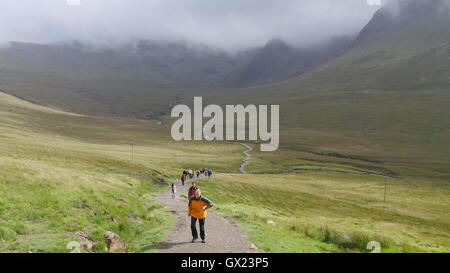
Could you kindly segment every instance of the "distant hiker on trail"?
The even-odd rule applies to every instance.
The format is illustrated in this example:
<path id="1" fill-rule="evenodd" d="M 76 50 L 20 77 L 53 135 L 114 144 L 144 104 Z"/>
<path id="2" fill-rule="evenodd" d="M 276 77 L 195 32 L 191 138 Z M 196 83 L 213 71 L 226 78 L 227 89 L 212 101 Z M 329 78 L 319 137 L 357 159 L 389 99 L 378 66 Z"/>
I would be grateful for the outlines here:
<path id="1" fill-rule="evenodd" d="M 172 183 L 171 188 L 172 195 L 172 199 L 175 199 L 176 197 L 176 187 L 174 183 Z"/>
<path id="2" fill-rule="evenodd" d="M 190 180 L 191 179 L 193 179 L 193 172 L 191 168 L 188 172 Z"/>
<path id="3" fill-rule="evenodd" d="M 211 169 L 209 169 L 208 168 L 207 173 L 208 178 L 211 178 L 212 174 L 213 173 Z"/>
<path id="4" fill-rule="evenodd" d="M 205 224 L 206 214 L 206 210 L 207 210 L 215 205 L 205 197 L 202 197 L 201 192 L 198 188 L 193 195 L 189 199 L 188 216 L 191 216 L 191 230 L 193 239 L 192 240 L 192 244 L 198 239 L 198 235 L 196 225 L 197 220 L 199 221 L 200 229 L 200 236 L 202 240 L 202 243 L 206 243 Z"/>
<path id="5" fill-rule="evenodd" d="M 183 174 L 181 178 L 182 185 L 184 186 L 185 184 L 186 179 L 186 175 Z"/>
<path id="6" fill-rule="evenodd" d="M 200 174 L 200 172 L 198 171 L 196 171 L 197 180 L 199 178 Z"/>
<path id="7" fill-rule="evenodd" d="M 182 174 L 186 176 L 188 175 L 188 172 L 185 170 L 184 169 Z"/>

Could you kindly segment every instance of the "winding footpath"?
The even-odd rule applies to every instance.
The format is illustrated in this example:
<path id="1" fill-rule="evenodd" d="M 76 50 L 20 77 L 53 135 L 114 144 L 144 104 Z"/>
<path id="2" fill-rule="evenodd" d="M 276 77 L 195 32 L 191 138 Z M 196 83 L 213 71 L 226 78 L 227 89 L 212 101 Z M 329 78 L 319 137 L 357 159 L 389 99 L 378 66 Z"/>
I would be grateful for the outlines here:
<path id="1" fill-rule="evenodd" d="M 179 195 L 186 195 L 191 182 L 196 180 L 191 180 L 186 182 L 185 186 L 182 186 L 180 182 L 176 180 L 177 193 L 177 197 L 173 200 L 170 190 L 158 195 L 155 200 L 164 205 L 170 212 L 176 216 L 176 223 L 174 228 L 169 232 L 167 240 L 160 243 L 156 248 L 157 252 L 164 253 L 255 253 L 260 252 L 255 246 L 248 242 L 246 234 L 242 229 L 239 224 L 230 217 L 217 213 L 214 207 L 208 210 L 207 217 L 205 223 L 206 237 L 207 243 L 204 244 L 199 241 L 195 243 L 191 243 L 192 237 L 190 227 L 190 218 L 187 214 L 188 201 L 180 198 Z M 208 179 L 204 179 L 206 184 Z M 199 228 L 197 222 L 197 230 Z"/>
<path id="2" fill-rule="evenodd" d="M 251 162 L 249 162 L 252 158 L 252 157 L 250 153 L 253 149 L 252 147 L 244 143 L 238 143 L 243 146 L 248 149 L 247 150 L 243 152 L 246 157 L 244 158 L 242 163 L 239 168 L 239 171 L 243 174 L 247 174 L 247 173 L 244 168 Z"/>

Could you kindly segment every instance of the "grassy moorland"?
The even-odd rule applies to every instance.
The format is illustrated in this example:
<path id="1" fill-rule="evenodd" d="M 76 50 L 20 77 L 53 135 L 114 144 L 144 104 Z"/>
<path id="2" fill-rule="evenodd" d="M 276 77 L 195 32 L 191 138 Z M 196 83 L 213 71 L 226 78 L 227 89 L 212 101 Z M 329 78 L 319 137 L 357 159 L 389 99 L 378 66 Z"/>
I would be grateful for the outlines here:
<path id="1" fill-rule="evenodd" d="M 228 166 L 239 158 L 238 147 L 234 148 L 229 145 L 204 145 L 198 148 L 193 145 L 181 145 L 174 143 L 167 143 L 165 135 L 155 121 L 139 121 L 124 119 L 101 118 L 75 115 L 31 104 L 5 94 L 0 94 L 0 209 L 1 213 L 0 236 L 0 252 L 65 252 L 67 243 L 80 240 L 80 234 L 89 234 L 96 244 L 93 251 L 105 251 L 103 233 L 108 230 L 118 233 L 128 245 L 130 251 L 152 251 L 154 244 L 163 239 L 167 229 L 171 227 L 172 216 L 153 200 L 153 194 L 164 189 L 166 184 L 181 167 L 208 165 L 220 170 L 219 166 Z M 130 144 L 134 144 L 134 153 L 132 157 Z M 230 155 L 221 159 L 217 154 Z"/>
<path id="2" fill-rule="evenodd" d="M 209 197 L 219 204 L 219 210 L 232 216 L 241 221 L 251 234 L 251 238 L 258 246 L 267 251 L 282 252 L 366 251 L 367 242 L 378 241 L 382 246 L 382 251 L 391 252 L 450 252 L 450 220 L 447 213 L 450 208 L 448 201 L 450 190 L 448 181 L 430 178 L 390 177 L 377 172 L 369 173 L 363 168 L 350 167 L 346 164 L 306 161 L 298 164 L 301 168 L 292 173 L 241 175 L 237 174 L 219 175 L 212 181 L 200 182 Z M 261 162 L 254 165 L 250 164 L 247 169 L 257 172 Z M 386 185 L 386 201 L 383 200 Z M 276 222 L 272 226 L 268 221 Z"/>
<path id="3" fill-rule="evenodd" d="M 366 251 L 367 242 L 374 240 L 382 242 L 382 250 L 396 252 L 449 252 L 450 235 L 449 198 L 450 188 L 449 157 L 450 129 L 448 125 L 450 94 L 446 89 L 412 90 L 345 90 L 336 81 L 336 87 L 329 91 L 325 87 L 318 85 L 317 92 L 300 79 L 277 84 L 237 90 L 223 90 L 209 94 L 204 97 L 205 104 L 280 104 L 281 143 L 279 151 L 268 153 L 254 152 L 252 163 L 245 168 L 252 174 L 246 176 L 238 175 L 219 176 L 216 181 L 204 185 L 211 197 L 221 204 L 221 210 L 241 220 L 252 234 L 252 239 L 265 250 L 278 252 L 289 251 L 307 252 L 312 251 Z M 276 225 L 266 225 L 268 220 L 274 221 Z M 387 192 L 386 203 L 384 199 L 385 185 Z M 276 89 L 277 96 L 272 96 Z"/>
<path id="4" fill-rule="evenodd" d="M 302 130 L 302 142 L 294 138 L 297 132 L 283 131 L 284 141 L 281 149 L 273 153 L 261 153 L 254 149 L 252 163 L 245 168 L 252 174 L 243 175 L 236 172 L 242 158 L 242 146 L 222 143 L 192 142 L 177 143 L 169 139 L 169 122 L 163 118 L 163 124 L 151 121 L 76 115 L 35 105 L 4 94 L 0 94 L 0 178 L 1 196 L 0 252 L 45 252 L 66 251 L 67 242 L 80 239 L 77 233 L 88 232 L 96 245 L 93 251 L 106 251 L 102 233 L 108 230 L 118 233 L 133 252 L 152 251 L 156 243 L 164 238 L 173 221 L 172 216 L 152 200 L 152 195 L 165 189 L 168 181 L 177 177 L 181 168 L 209 167 L 215 170 L 215 179 L 199 182 L 205 194 L 217 203 L 218 211 L 232 216 L 243 224 L 253 242 L 265 251 L 278 252 L 364 252 L 369 241 L 379 241 L 386 252 L 450 252 L 449 184 L 444 157 L 436 156 L 434 161 L 425 162 L 414 156 L 424 149 L 421 145 L 395 158 L 395 152 L 385 149 L 372 153 L 375 143 L 364 141 L 354 142 L 354 138 L 336 132 L 321 133 L 317 130 Z M 385 185 L 387 190 L 385 203 L 384 198 Z"/>
<path id="5" fill-rule="evenodd" d="M 379 241 L 386 252 L 450 252 L 450 237 L 449 196 L 450 192 L 449 153 L 450 133 L 448 125 L 450 114 L 448 107 L 450 100 L 448 90 L 411 91 L 385 90 L 345 91 L 316 94 L 308 94 L 308 89 L 290 80 L 281 85 L 269 85 L 252 89 L 231 91 L 225 96 L 212 94 L 205 100 L 234 104 L 233 99 L 243 104 L 280 104 L 281 146 L 278 151 L 271 153 L 253 152 L 254 160 L 245 168 L 252 174 L 248 176 L 236 175 L 219 176 L 219 181 L 205 185 L 210 196 L 219 200 L 223 211 L 241 220 L 252 234 L 252 239 L 265 250 L 279 252 L 366 251 L 367 243 L 372 240 Z M 269 95 L 278 87 L 285 97 Z M 268 220 L 274 221 L 276 225 L 267 225 Z M 387 194 L 384 202 L 385 185 Z"/>

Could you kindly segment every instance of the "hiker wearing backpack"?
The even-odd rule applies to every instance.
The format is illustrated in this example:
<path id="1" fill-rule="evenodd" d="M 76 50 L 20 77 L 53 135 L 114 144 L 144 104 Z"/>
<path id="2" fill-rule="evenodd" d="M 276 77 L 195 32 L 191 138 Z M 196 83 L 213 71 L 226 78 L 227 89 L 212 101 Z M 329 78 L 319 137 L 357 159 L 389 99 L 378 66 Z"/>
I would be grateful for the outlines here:
<path id="1" fill-rule="evenodd" d="M 196 173 L 197 179 L 198 179 L 200 175 L 200 171 L 196 171 Z"/>
<path id="2" fill-rule="evenodd" d="M 206 210 L 207 210 L 215 205 L 207 198 L 202 196 L 200 189 L 197 189 L 194 194 L 194 195 L 189 198 L 188 216 L 192 217 L 191 218 L 191 230 L 193 239 L 191 240 L 193 244 L 198 238 L 198 233 L 196 228 L 196 224 L 197 220 L 199 221 L 200 231 L 200 238 L 202 239 L 202 243 L 206 243 L 205 223 L 206 215 Z"/>
<path id="3" fill-rule="evenodd" d="M 188 172 L 190 180 L 191 179 L 193 179 L 193 172 L 191 168 Z"/>

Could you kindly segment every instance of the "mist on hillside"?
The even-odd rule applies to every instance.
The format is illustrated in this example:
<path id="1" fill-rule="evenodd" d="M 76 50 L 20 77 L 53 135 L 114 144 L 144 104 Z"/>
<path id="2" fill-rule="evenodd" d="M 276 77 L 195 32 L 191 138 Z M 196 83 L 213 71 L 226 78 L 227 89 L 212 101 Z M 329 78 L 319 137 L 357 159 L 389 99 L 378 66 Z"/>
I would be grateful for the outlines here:
<path id="1" fill-rule="evenodd" d="M 450 7 L 450 0 L 385 0 L 382 2 L 385 11 L 390 13 L 390 15 L 396 17 L 411 13 L 412 10 L 416 12 L 415 16 L 421 16 L 423 13 L 430 12 L 430 10 L 436 11 L 435 16 L 441 16 L 449 13 Z"/>
<path id="2" fill-rule="evenodd" d="M 264 0 L 233 0 L 221 1 L 199 0 L 69 0 L 1 0 L 0 8 L 3 12 L 0 18 L 0 42 L 17 41 L 23 42 L 48 43 L 75 40 L 94 45 L 107 46 L 123 45 L 137 39 L 168 41 L 184 41 L 194 44 L 203 44 L 210 47 L 232 51 L 261 46 L 274 38 L 279 38 L 296 47 L 305 47 L 326 41 L 335 36 L 355 35 L 371 18 L 373 14 L 379 7 L 374 1 L 358 0 L 302 0 L 292 1 Z"/>

